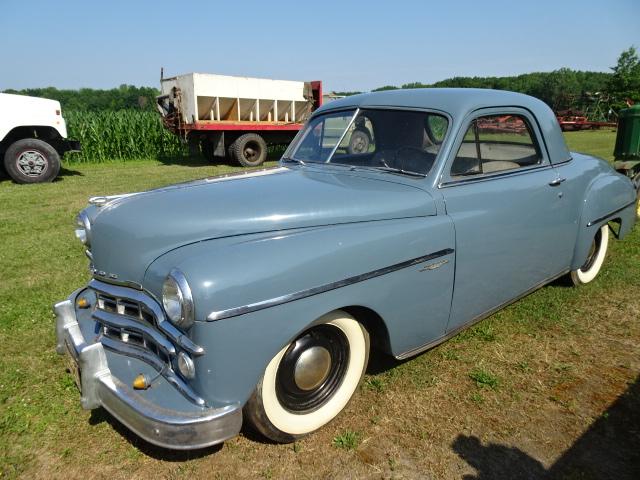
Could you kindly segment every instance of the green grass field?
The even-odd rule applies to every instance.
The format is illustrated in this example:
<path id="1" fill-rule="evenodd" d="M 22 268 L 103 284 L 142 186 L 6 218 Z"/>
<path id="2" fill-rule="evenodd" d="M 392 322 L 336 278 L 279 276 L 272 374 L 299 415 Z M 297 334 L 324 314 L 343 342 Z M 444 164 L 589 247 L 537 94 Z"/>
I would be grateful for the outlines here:
<path id="1" fill-rule="evenodd" d="M 58 182 L 41 185 L 16 185 L 5 179 L 0 182 L 0 346 L 0 478 L 173 478 L 412 477 L 455 478 L 478 471 L 478 464 L 464 460 L 477 455 L 489 462 L 482 449 L 496 444 L 510 453 L 505 458 L 530 459 L 512 463 L 512 479 L 533 460 L 547 469 L 580 438 L 637 379 L 640 371 L 640 235 L 637 228 L 623 241 L 612 241 L 603 271 L 595 282 L 577 290 L 556 281 L 425 354 L 404 363 L 381 360 L 381 367 L 370 373 L 344 415 L 317 433 L 293 445 L 271 445 L 251 435 L 234 438 L 220 447 L 192 453 L 170 453 L 143 443 L 102 411 L 84 412 L 80 407 L 78 393 L 61 357 L 54 353 L 54 321 L 50 306 L 89 280 L 84 252 L 73 234 L 75 216 L 91 195 L 126 193 L 237 170 L 237 167 L 140 161 L 94 165 L 67 165 Z M 592 153 L 611 160 L 614 132 L 572 132 L 566 135 L 571 149 Z M 595 459 L 600 444 L 593 444 Z M 598 478 L 586 475 L 567 478 Z M 614 443 L 627 437 L 608 439 Z"/>

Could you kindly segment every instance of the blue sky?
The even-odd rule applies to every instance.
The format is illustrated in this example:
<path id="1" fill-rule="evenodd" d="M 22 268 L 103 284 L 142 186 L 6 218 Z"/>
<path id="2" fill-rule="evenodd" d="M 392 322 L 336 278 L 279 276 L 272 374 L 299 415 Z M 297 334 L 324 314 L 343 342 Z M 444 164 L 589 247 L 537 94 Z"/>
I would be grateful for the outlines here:
<path id="1" fill-rule="evenodd" d="M 550 71 L 564 66 L 584 70 L 609 71 L 621 51 L 632 45 L 640 48 L 640 0 L 596 1 L 587 0 L 487 1 L 320 1 L 178 1 L 2 0 L 0 19 L 0 89 L 54 86 L 60 88 L 110 88 L 124 83 L 157 87 L 161 65 L 168 76 L 192 71 L 298 80 L 322 79 L 329 90 L 366 90 L 388 84 L 398 85 L 414 81 L 431 82 L 454 76 L 499 76 L 538 71 Z"/>

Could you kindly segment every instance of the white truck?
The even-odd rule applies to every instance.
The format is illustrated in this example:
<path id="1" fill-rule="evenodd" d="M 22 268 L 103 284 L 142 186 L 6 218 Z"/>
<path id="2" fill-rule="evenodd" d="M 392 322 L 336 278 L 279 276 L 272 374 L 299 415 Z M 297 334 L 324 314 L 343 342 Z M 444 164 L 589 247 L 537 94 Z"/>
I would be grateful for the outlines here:
<path id="1" fill-rule="evenodd" d="M 67 139 L 66 122 L 62 116 L 60 103 L 53 100 L 13 94 L 0 93 L 0 158 L 4 159 L 3 164 L 7 174 L 17 183 L 28 183 L 49 182 L 56 178 L 60 169 L 60 160 L 66 151 L 80 151 L 80 142 Z"/>
<path id="2" fill-rule="evenodd" d="M 166 128 L 188 141 L 193 150 L 199 149 L 208 159 L 223 158 L 228 155 L 244 166 L 256 166 L 263 163 L 267 155 L 267 144 L 288 144 L 303 125 L 312 112 L 322 104 L 322 83 L 318 81 L 306 82 L 194 73 L 167 78 L 161 77 L 161 94 L 157 99 L 157 105 Z"/>

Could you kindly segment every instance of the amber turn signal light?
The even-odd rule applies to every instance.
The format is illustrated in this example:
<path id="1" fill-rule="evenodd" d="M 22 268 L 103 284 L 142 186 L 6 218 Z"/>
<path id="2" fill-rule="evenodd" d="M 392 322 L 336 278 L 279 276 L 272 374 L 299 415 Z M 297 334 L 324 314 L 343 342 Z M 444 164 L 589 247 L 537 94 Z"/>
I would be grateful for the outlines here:
<path id="1" fill-rule="evenodd" d="M 132 384 L 134 389 L 141 390 L 145 390 L 149 388 L 150 386 L 150 382 L 148 378 L 143 374 L 139 374 L 134 380 Z"/>
<path id="2" fill-rule="evenodd" d="M 90 306 L 88 300 L 85 298 L 80 298 L 77 302 L 77 306 L 82 309 L 85 309 L 89 307 Z"/>

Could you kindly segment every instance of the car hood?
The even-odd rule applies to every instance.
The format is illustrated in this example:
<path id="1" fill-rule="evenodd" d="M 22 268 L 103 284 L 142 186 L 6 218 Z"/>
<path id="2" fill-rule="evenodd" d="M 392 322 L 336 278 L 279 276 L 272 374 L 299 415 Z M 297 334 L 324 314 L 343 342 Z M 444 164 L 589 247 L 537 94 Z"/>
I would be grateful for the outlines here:
<path id="1" fill-rule="evenodd" d="M 393 176 L 345 171 L 321 171 L 311 168 L 285 168 L 281 167 L 245 174 L 200 180 L 121 197 L 109 201 L 101 207 L 92 206 L 87 210 L 91 223 L 91 250 L 95 272 L 99 276 L 141 284 L 148 265 L 164 253 L 187 244 L 218 238 L 273 231 L 356 222 L 360 222 L 432 215 L 436 214 L 435 204 L 429 193 L 418 187 L 393 181 Z"/>

